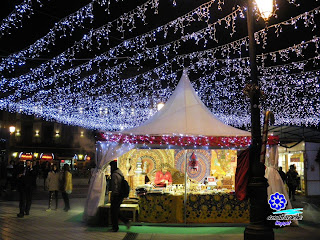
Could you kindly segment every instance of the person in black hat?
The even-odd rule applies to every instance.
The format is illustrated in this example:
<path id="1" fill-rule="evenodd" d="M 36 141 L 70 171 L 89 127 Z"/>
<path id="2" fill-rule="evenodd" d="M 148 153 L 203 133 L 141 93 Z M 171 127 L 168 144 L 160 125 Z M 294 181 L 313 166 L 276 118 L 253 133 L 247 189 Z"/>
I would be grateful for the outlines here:
<path id="1" fill-rule="evenodd" d="M 119 229 L 118 223 L 118 219 L 119 219 L 126 225 L 129 230 L 130 226 L 130 221 L 123 216 L 120 212 L 120 206 L 123 200 L 123 197 L 121 191 L 121 182 L 122 182 L 124 178 L 123 174 L 119 168 L 117 166 L 117 161 L 112 161 L 110 162 L 111 170 L 111 210 L 112 230 L 113 232 L 117 232 Z"/>

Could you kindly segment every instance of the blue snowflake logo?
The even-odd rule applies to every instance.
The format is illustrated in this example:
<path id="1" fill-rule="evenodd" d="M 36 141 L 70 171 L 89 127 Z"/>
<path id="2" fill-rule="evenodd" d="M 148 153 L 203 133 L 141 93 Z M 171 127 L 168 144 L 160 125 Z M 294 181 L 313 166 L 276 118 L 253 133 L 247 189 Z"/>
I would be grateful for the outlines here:
<path id="1" fill-rule="evenodd" d="M 277 192 L 271 195 L 269 200 L 268 202 L 271 208 L 271 209 L 279 211 L 280 210 L 285 209 L 287 202 L 287 200 L 286 200 L 284 195 Z"/>

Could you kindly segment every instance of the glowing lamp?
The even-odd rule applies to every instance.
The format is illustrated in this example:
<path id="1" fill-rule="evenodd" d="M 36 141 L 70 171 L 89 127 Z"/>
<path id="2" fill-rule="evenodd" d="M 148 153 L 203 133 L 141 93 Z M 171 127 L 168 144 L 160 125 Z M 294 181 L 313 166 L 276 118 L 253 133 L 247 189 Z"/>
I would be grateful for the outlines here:
<path id="1" fill-rule="evenodd" d="M 158 111 L 162 109 L 163 108 L 165 104 L 162 102 L 161 102 L 157 104 L 157 109 Z"/>
<path id="2" fill-rule="evenodd" d="M 258 7 L 259 11 L 261 15 L 264 20 L 268 20 L 271 15 L 272 15 L 273 11 L 274 4 L 273 0 L 256 0 L 256 3 Z"/>
<path id="3" fill-rule="evenodd" d="M 9 129 L 10 134 L 14 133 L 16 129 L 15 126 L 10 126 Z"/>

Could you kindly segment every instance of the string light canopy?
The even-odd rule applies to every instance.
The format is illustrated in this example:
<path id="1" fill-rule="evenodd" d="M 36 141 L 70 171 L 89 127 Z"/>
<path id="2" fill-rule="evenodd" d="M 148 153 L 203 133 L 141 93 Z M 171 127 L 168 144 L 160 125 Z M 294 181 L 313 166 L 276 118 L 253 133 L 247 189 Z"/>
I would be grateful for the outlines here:
<path id="1" fill-rule="evenodd" d="M 139 1 L 117 0 L 81 0 L 69 9 L 63 1 L 57 0 L 53 10 L 51 1 L 42 1 L 42 14 L 35 11 L 30 20 L 34 19 L 39 24 L 35 36 L 30 33 L 35 26 L 31 28 L 25 19 L 22 28 L 3 35 L 0 39 L 1 46 L 6 46 L 7 50 L 1 52 L 0 67 L 0 109 L 34 115 L 46 119 L 93 129 L 99 129 L 112 131 L 135 127 L 148 119 L 157 111 L 158 102 L 166 102 L 174 90 L 182 73 L 182 69 L 187 69 L 192 83 L 203 103 L 223 122 L 238 127 L 250 127 L 250 115 L 249 102 L 242 90 L 250 80 L 250 70 L 248 54 L 249 43 L 246 30 L 246 7 L 242 1 L 212 0 L 189 1 L 187 5 L 184 0 L 143 0 Z M 259 10 L 259 1 L 257 1 L 256 15 L 265 18 L 264 13 L 268 12 L 268 25 L 258 18 L 256 25 L 257 61 L 262 93 L 260 111 L 269 110 L 275 112 L 275 124 L 318 125 L 320 121 L 319 54 L 319 37 L 316 33 L 319 23 L 319 2 L 315 0 L 298 3 L 294 0 L 277 0 L 272 2 L 275 10 L 265 11 Z M 24 44 L 14 39 L 24 39 L 27 32 L 30 37 Z M 10 16 L 9 8 L 7 14 L 1 17 L 5 20 Z M 51 21 L 40 20 L 48 17 L 52 17 Z"/>

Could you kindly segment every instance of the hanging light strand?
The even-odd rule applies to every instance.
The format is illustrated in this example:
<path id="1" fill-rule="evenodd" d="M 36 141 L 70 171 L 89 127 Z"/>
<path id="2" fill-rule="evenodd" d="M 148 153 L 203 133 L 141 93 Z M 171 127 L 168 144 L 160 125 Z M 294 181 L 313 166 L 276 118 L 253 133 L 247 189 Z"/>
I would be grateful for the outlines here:
<path id="1" fill-rule="evenodd" d="M 76 68 L 76 70 L 88 71 L 92 69 L 92 66 L 95 61 L 98 66 L 103 60 L 107 60 L 114 59 L 118 55 L 122 54 L 126 50 L 135 47 L 140 46 L 139 49 L 147 44 L 146 39 L 150 39 L 151 42 L 154 38 L 154 34 L 161 31 L 164 31 L 164 35 L 166 35 L 169 28 L 173 28 L 179 22 L 186 23 L 177 25 L 182 28 L 186 25 L 190 24 L 190 22 L 198 20 L 199 21 L 209 18 L 209 10 L 213 2 L 209 2 L 204 4 L 192 11 L 187 14 L 172 21 L 167 24 L 152 30 L 145 34 L 124 41 L 115 47 L 109 49 L 107 53 L 101 55 L 93 59 L 88 62 L 83 64 Z M 20 88 L 21 82 L 27 82 L 35 80 L 37 78 L 48 78 L 48 76 L 43 75 L 49 70 L 55 69 L 54 74 L 55 76 L 60 70 L 61 66 L 65 65 L 67 61 L 68 62 L 72 61 L 69 55 L 73 56 L 75 53 L 70 49 L 62 53 L 57 57 L 42 64 L 38 67 L 34 69 L 30 72 L 17 78 L 13 78 L 9 80 L 5 80 L 5 82 L 10 82 L 11 88 L 15 86 L 15 85 Z M 144 39 L 144 44 L 140 44 L 142 43 L 141 39 Z M 68 70 L 69 73 L 74 71 Z M 0 89 L 2 87 L 0 83 Z M 195 17 L 197 14 L 198 18 Z M 183 29 L 180 30 L 183 32 Z"/>
<path id="2" fill-rule="evenodd" d="M 15 6 L 15 9 L 5 18 L 1 21 L 0 26 L 0 38 L 6 34 L 6 33 L 10 33 L 12 29 L 16 29 L 22 27 L 23 23 L 22 23 L 24 18 L 30 18 L 30 17 L 34 12 L 32 0 L 25 0 L 20 4 Z M 40 7 L 44 6 L 40 0 L 36 0 L 36 1 Z"/>

